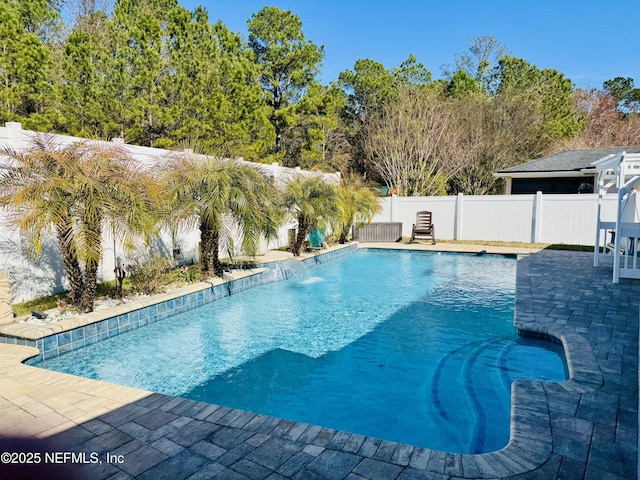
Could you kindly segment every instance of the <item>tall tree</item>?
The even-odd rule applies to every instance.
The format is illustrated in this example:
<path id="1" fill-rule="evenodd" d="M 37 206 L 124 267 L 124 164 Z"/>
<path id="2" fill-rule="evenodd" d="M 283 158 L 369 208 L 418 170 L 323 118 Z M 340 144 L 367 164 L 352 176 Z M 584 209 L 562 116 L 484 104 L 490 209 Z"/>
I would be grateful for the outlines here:
<path id="1" fill-rule="evenodd" d="M 365 122 L 367 116 L 380 110 L 387 100 L 395 96 L 399 87 L 406 86 L 425 86 L 431 83 L 431 73 L 422 63 L 418 62 L 414 55 L 410 55 L 400 66 L 387 70 L 381 63 L 368 59 L 361 59 L 356 61 L 353 70 L 347 70 L 340 73 L 338 84 L 344 88 L 348 96 L 347 112 L 350 116 Z"/>
<path id="2" fill-rule="evenodd" d="M 69 34 L 66 40 L 61 68 L 64 82 L 61 82 L 60 108 L 65 120 L 64 127 L 66 133 L 89 138 L 99 137 L 103 138 L 117 136 L 121 133 L 118 124 L 114 121 L 113 112 L 117 110 L 117 104 L 108 87 L 108 83 L 114 64 L 109 47 L 111 42 L 108 32 L 108 17 L 103 11 L 97 11 L 84 16 L 78 16 L 74 27 Z"/>
<path id="3" fill-rule="evenodd" d="M 417 61 L 417 58 L 411 53 L 408 58 L 401 63 L 400 67 L 394 68 L 390 71 L 399 85 L 408 85 L 425 86 L 431 83 L 432 79 L 431 73 L 423 63 Z"/>
<path id="4" fill-rule="evenodd" d="M 13 3 L 18 6 L 21 22 L 26 32 L 35 34 L 43 43 L 49 42 L 55 38 L 61 26 L 61 20 L 60 9 L 63 3 L 63 0 L 34 0 L 24 1 L 8 0 L 8 3 Z"/>
<path id="5" fill-rule="evenodd" d="M 431 72 L 411 54 L 400 66 L 388 70 L 381 63 L 368 59 L 361 59 L 356 61 L 353 70 L 347 70 L 340 73 L 338 83 L 345 91 L 347 98 L 343 116 L 349 141 L 352 146 L 351 159 L 349 168 L 376 178 L 377 172 L 368 170 L 365 151 L 366 131 L 368 122 L 379 114 L 387 103 L 393 101 L 401 87 L 414 87 L 423 88 L 431 84 Z"/>
<path id="6" fill-rule="evenodd" d="M 468 73 L 463 70 L 457 70 L 451 79 L 446 85 L 445 90 L 446 95 L 456 98 L 466 97 L 470 95 L 478 95 L 485 92 L 484 91 L 478 80 L 469 75 Z"/>
<path id="7" fill-rule="evenodd" d="M 255 54 L 256 60 L 261 67 L 260 79 L 271 113 L 270 118 L 275 130 L 275 143 L 273 147 L 274 154 L 281 153 L 283 146 L 283 134 L 288 124 L 288 107 L 297 103 L 309 85 L 313 83 L 324 55 L 324 48 L 306 40 L 302 30 L 302 24 L 298 16 L 288 10 L 284 11 L 269 5 L 258 12 L 248 21 L 249 45 Z"/>
<path id="8" fill-rule="evenodd" d="M 64 2 L 70 15 L 74 20 L 75 25 L 84 18 L 89 18 L 98 12 L 105 12 L 110 11 L 114 1 L 112 0 L 68 0 Z"/>
<path id="9" fill-rule="evenodd" d="M 61 146 L 53 136 L 39 134 L 28 149 L 20 151 L 5 147 L 0 154 L 8 160 L 0 170 L 0 204 L 11 213 L 11 223 L 18 227 L 39 254 L 41 235 L 51 228 L 56 236 L 70 286 L 70 299 L 80 313 L 85 313 L 93 310 L 97 281 L 97 269 L 103 255 L 102 234 L 104 228 L 108 228 L 127 245 L 136 232 L 146 234 L 150 233 L 153 208 L 153 185 L 148 176 L 121 145 L 108 142 L 77 142 Z"/>
<path id="10" fill-rule="evenodd" d="M 578 111 L 582 112 L 585 118 L 585 126 L 580 135 L 566 142 L 561 143 L 558 148 L 569 149 L 592 148 L 618 146 L 640 145 L 640 116 L 633 112 L 622 112 L 619 108 L 619 101 L 607 92 L 594 89 L 589 90 L 579 89 L 575 93 L 574 98 Z"/>
<path id="11" fill-rule="evenodd" d="M 108 81 L 107 90 L 109 97 L 115 99 L 113 112 L 121 128 L 121 136 L 134 143 L 142 145 L 153 146 L 155 140 L 166 135 L 165 102 L 165 93 L 162 88 L 163 78 L 168 73 L 164 56 L 164 42 L 166 26 L 173 14 L 183 8 L 177 5 L 177 0 L 149 0 L 142 2 L 135 0 L 119 0 L 115 6 L 112 20 L 110 24 L 110 36 L 112 41 L 111 54 L 115 64 Z"/>
<path id="12" fill-rule="evenodd" d="M 500 181 L 492 175 L 496 171 L 538 157 L 553 150 L 559 142 L 564 142 L 578 135 L 583 127 L 583 115 L 574 107 L 572 82 L 554 69 L 541 70 L 522 59 L 506 56 L 499 57 L 498 67 L 493 69 L 491 77 L 492 88 L 482 88 L 481 76 L 472 76 L 469 65 L 481 66 L 483 55 L 474 55 L 476 63 L 462 62 L 463 68 L 455 72 L 443 91 L 454 100 L 451 104 L 462 126 L 452 144 L 462 162 L 462 168 L 449 181 L 451 190 L 471 194 L 496 193 L 501 188 Z M 476 54 L 483 51 L 477 47 Z"/>
<path id="13" fill-rule="evenodd" d="M 562 74 L 553 69 L 547 69 L 541 70 L 537 67 L 520 58 L 506 56 L 500 59 L 497 76 L 498 80 L 497 95 L 504 95 L 519 98 L 535 107 L 542 119 L 539 135 L 549 144 L 553 141 L 572 138 L 580 132 L 583 126 L 582 117 L 574 110 L 573 95 L 573 87 L 571 81 Z"/>
<path id="14" fill-rule="evenodd" d="M 168 147 L 179 141 L 195 139 L 209 150 L 223 156 L 239 155 L 256 158 L 264 155 L 273 138 L 273 129 L 268 120 L 268 108 L 263 101 L 257 66 L 252 53 L 241 40 L 240 36 L 232 33 L 222 24 L 210 25 L 206 10 L 198 6 L 192 13 L 177 5 L 174 0 L 153 0 L 146 2 L 119 0 L 111 20 L 101 11 L 76 18 L 76 24 L 66 43 L 62 103 L 67 120 L 66 129 L 77 135 L 127 138 L 132 143 Z"/>
<path id="15" fill-rule="evenodd" d="M 463 72 L 469 77 L 475 80 L 480 87 L 487 93 L 495 93 L 495 73 L 498 68 L 500 60 L 507 55 L 506 46 L 494 37 L 489 35 L 482 35 L 472 38 L 469 42 L 467 51 L 455 55 L 455 68 L 448 65 L 443 68 L 446 77 L 451 81 L 457 72 Z"/>
<path id="16" fill-rule="evenodd" d="M 22 121 L 26 127 L 36 130 L 49 130 L 54 126 L 59 118 L 57 110 L 52 106 L 53 86 L 51 51 L 45 43 L 47 31 L 58 17 L 57 13 L 48 3 L 40 0 L 32 2 L 23 2 L 16 0 L 3 1 L 0 7 L 0 121 Z"/>
<path id="17" fill-rule="evenodd" d="M 605 81 L 603 85 L 604 91 L 613 96 L 621 109 L 632 110 L 637 110 L 640 105 L 640 88 L 635 88 L 633 78 L 629 77 L 616 77 L 613 79 Z"/>
<path id="18" fill-rule="evenodd" d="M 341 170 L 345 168 L 348 155 L 348 146 L 345 138 L 340 115 L 345 104 L 345 93 L 335 85 L 326 86 L 315 83 L 308 87 L 307 91 L 292 111 L 292 118 L 283 140 L 284 166 L 300 166 L 307 169 L 336 170 Z"/>
<path id="19" fill-rule="evenodd" d="M 239 35 L 232 33 L 221 23 L 210 25 L 206 11 L 199 6 L 193 13 L 183 12 L 175 16 L 168 29 L 169 37 L 166 49 L 168 54 L 168 70 L 174 73 L 164 78 L 163 88 L 166 93 L 171 134 L 177 141 L 195 140 L 210 152 L 223 156 L 241 156 L 256 158 L 265 154 L 273 139 L 273 129 L 268 120 L 268 109 L 262 98 L 262 91 L 258 79 L 258 70 L 250 52 L 243 44 Z M 169 139 L 162 139 L 168 143 Z"/>
<path id="20" fill-rule="evenodd" d="M 396 77 L 380 63 L 367 59 L 360 59 L 355 62 L 354 69 L 341 72 L 339 76 L 339 83 L 346 91 L 348 96 L 347 113 L 353 119 L 364 123 L 367 117 L 381 109 L 386 99 L 392 97 L 396 91 Z"/>
<path id="21" fill-rule="evenodd" d="M 397 99 L 386 103 L 381 113 L 367 124 L 365 147 L 371 167 L 377 171 L 387 185 L 399 195 L 410 196 L 446 194 L 446 182 L 461 166 L 460 159 L 453 152 L 459 124 L 446 100 L 436 93 L 415 86 L 400 88 Z"/>
<path id="22" fill-rule="evenodd" d="M 494 96 L 466 94 L 453 100 L 451 104 L 454 114 L 459 120 L 460 128 L 453 142 L 453 153 L 462 163 L 461 169 L 450 178 L 449 183 L 451 190 L 455 192 L 476 195 L 499 193 L 502 189 L 501 180 L 494 176 L 495 172 L 540 156 L 548 144 L 542 141 L 539 132 L 541 120 L 535 107 L 522 98 L 505 95 Z"/>

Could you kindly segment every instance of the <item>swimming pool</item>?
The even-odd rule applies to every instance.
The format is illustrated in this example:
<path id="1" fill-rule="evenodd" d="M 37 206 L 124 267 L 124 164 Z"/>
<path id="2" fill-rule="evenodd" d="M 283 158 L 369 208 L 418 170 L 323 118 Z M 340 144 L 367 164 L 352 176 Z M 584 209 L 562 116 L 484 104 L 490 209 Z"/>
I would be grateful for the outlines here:
<path id="1" fill-rule="evenodd" d="M 510 385 L 515 378 L 531 378 L 554 381 L 566 380 L 563 352 L 556 344 L 517 337 L 512 323 L 515 285 L 515 259 L 507 257 L 365 250 L 293 275 L 288 280 L 256 287 L 180 315 L 38 364 L 46 368 L 160 392 L 449 452 L 474 453 L 496 450 L 508 443 L 510 419 Z"/>

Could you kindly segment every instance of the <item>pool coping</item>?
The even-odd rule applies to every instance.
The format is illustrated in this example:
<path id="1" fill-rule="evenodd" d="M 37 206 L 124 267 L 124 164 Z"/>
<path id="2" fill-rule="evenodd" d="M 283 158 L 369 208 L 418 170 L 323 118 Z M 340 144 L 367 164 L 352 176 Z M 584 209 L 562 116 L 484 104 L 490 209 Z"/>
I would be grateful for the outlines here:
<path id="1" fill-rule="evenodd" d="M 547 462 L 552 453 L 553 441 L 551 423 L 546 394 L 555 390 L 566 392 L 586 393 L 598 389 L 602 383 L 603 378 L 592 348 L 584 336 L 552 326 L 537 323 L 536 318 L 527 312 L 523 304 L 532 300 L 530 296 L 521 294 L 531 289 L 527 262 L 518 262 L 519 273 L 516 288 L 517 293 L 514 316 L 514 325 L 519 334 L 541 338 L 562 344 L 565 350 L 571 379 L 564 382 L 554 383 L 525 380 L 517 380 L 512 386 L 511 433 L 509 443 L 498 451 L 480 454 L 455 454 L 379 440 L 393 446 L 394 456 L 387 459 L 392 464 L 403 465 L 427 472 L 465 478 L 499 478 L 531 472 Z M 294 440 L 301 440 L 312 426 L 300 423 L 276 419 L 280 422 L 287 422 L 288 428 L 282 432 L 269 431 L 269 435 L 291 439 L 291 432 L 300 432 Z M 11 361 L 14 365 L 32 356 L 35 352 L 31 347 L 0 346 L 0 352 L 5 359 L 6 348 L 12 348 Z M 224 423 L 225 418 L 246 418 L 248 412 L 226 409 L 224 416 L 215 419 Z M 325 448 L 328 443 L 324 440 L 318 440 L 319 432 L 328 430 L 321 427 L 314 427 L 319 429 L 316 436 L 305 441 L 309 445 Z M 378 459 L 374 451 L 370 456 L 358 449 L 359 454 L 367 458 Z M 359 248 L 380 248 L 367 243 Z M 110 384 L 113 389 L 130 388 Z M 133 389 L 143 395 L 149 395 L 149 392 Z M 63 375 L 56 372 L 46 372 L 51 376 Z M 181 403 L 190 402 L 194 405 L 200 403 L 181 399 Z M 250 420 L 240 428 L 249 428 Z M 152 396 L 172 398 L 157 393 Z M 383 248 L 398 248 L 392 244 Z M 101 383 L 83 378 L 83 381 Z M 22 365 L 21 369 L 34 367 Z M 343 433 L 348 436 L 356 435 Z"/>

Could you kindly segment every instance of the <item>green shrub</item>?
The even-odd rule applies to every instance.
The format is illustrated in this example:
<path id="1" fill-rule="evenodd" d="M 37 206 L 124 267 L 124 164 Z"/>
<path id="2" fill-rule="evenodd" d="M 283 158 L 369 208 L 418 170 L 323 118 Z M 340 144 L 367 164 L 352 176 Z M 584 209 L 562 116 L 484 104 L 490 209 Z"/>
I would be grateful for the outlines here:
<path id="1" fill-rule="evenodd" d="M 145 261 L 141 262 L 137 262 L 128 266 L 130 277 L 131 285 L 134 292 L 147 294 L 148 295 L 164 292 L 166 288 L 174 279 L 175 272 L 174 271 L 174 260 L 157 255 L 155 255 Z"/>

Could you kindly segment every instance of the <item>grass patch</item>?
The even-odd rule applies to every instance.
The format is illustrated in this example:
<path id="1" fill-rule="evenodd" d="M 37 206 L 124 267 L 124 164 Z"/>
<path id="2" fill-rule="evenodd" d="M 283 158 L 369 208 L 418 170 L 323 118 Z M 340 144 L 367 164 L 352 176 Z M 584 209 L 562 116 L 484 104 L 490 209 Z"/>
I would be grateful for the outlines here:
<path id="1" fill-rule="evenodd" d="M 12 305 L 14 316 L 18 317 L 31 314 L 33 310 L 42 311 L 56 308 L 59 300 L 66 300 L 66 293 L 60 293 L 60 294 L 43 297 L 29 301 Z"/>
<path id="2" fill-rule="evenodd" d="M 442 240 L 438 239 L 438 243 L 447 244 L 457 244 L 468 245 L 489 246 L 506 247 L 523 248 L 540 249 L 559 250 L 572 251 L 593 252 L 593 246 L 562 244 L 532 243 L 522 242 L 489 241 L 469 240 Z M 403 237 L 403 241 L 409 242 L 409 237 Z"/>
<path id="3" fill-rule="evenodd" d="M 550 244 L 542 243 L 512 242 L 498 241 L 490 241 L 468 240 L 442 240 L 438 239 L 438 243 L 451 244 L 464 244 L 468 245 L 491 246 L 503 247 L 526 248 L 535 248 L 542 249 L 547 248 Z"/>
<path id="4" fill-rule="evenodd" d="M 553 250 L 565 250 L 572 251 L 591 252 L 595 251 L 593 246 L 563 244 L 552 244 L 548 246 L 547 245 L 546 249 Z"/>

